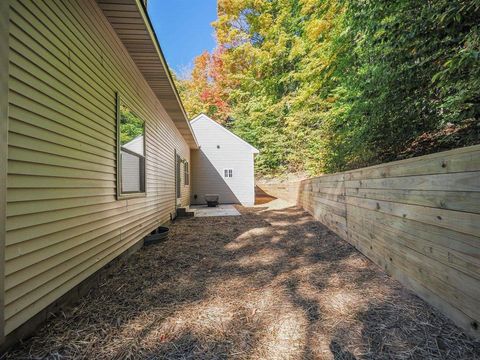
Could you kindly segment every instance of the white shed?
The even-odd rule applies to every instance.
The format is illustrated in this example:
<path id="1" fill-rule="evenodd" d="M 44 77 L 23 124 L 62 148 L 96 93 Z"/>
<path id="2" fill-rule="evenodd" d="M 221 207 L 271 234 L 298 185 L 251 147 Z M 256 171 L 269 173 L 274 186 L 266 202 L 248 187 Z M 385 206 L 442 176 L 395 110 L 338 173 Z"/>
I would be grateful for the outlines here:
<path id="1" fill-rule="evenodd" d="M 257 149 L 204 114 L 201 114 L 191 121 L 191 126 L 199 144 L 200 148 L 191 152 L 192 174 L 191 204 L 205 204 L 204 194 L 218 194 L 220 203 L 226 204 L 231 203 L 239 203 L 246 206 L 253 206 L 255 199 L 254 160 L 254 155 L 260 153 Z"/>

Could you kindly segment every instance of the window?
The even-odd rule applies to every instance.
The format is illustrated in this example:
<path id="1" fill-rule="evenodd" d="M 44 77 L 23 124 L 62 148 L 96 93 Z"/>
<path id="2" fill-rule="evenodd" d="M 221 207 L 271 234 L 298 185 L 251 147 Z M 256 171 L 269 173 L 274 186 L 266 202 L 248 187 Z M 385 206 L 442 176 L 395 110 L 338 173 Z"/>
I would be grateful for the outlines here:
<path id="1" fill-rule="evenodd" d="M 184 185 L 189 185 L 189 165 L 188 161 L 184 161 Z"/>
<path id="2" fill-rule="evenodd" d="M 145 196 L 145 143 L 144 139 L 145 133 L 145 122 L 131 110 L 131 108 L 123 102 L 117 93 L 117 198 L 140 196 Z"/>
<path id="3" fill-rule="evenodd" d="M 227 178 L 232 178 L 233 176 L 233 169 L 224 169 L 224 177 Z"/>
<path id="4" fill-rule="evenodd" d="M 177 199 L 181 198 L 181 177 L 180 179 L 181 171 L 181 157 L 175 152 L 175 177 L 176 191 L 176 195 Z"/>

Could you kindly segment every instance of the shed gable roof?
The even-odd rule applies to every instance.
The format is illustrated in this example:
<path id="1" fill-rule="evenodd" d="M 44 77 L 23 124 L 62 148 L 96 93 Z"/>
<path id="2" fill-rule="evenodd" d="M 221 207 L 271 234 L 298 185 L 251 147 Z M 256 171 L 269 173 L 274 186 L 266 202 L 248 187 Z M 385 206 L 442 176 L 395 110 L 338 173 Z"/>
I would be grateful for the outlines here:
<path id="1" fill-rule="evenodd" d="M 207 121 L 217 127 L 239 142 L 247 146 L 254 154 L 258 154 L 259 150 L 254 147 L 250 144 L 218 123 L 214 120 L 204 114 L 201 114 L 196 117 L 189 122 L 193 125 L 200 120 Z"/>

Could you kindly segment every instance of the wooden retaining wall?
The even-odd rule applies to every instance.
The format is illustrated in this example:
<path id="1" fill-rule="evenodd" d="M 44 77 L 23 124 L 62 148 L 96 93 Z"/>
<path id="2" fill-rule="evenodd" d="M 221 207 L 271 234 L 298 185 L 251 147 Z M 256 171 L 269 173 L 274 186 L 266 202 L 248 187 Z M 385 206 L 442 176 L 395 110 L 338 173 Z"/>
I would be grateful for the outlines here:
<path id="1" fill-rule="evenodd" d="M 301 182 L 295 181 L 297 182 L 286 182 L 277 184 L 267 183 L 256 183 L 256 186 L 259 186 L 264 192 L 268 194 L 287 201 L 293 205 L 297 205 L 298 191 Z"/>
<path id="2" fill-rule="evenodd" d="M 324 224 L 421 297 L 441 311 L 472 335 L 480 338 L 480 145 L 350 171 L 304 180 L 298 183 L 259 186 L 270 195 L 296 202 Z"/>

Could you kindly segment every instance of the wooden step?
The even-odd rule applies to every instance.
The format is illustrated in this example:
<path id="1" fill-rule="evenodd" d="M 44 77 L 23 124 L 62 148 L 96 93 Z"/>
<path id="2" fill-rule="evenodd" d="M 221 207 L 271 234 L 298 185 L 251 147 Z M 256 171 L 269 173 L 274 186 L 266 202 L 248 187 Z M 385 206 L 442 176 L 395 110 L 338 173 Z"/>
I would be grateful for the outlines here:
<path id="1" fill-rule="evenodd" d="M 179 207 L 181 208 L 177 208 L 177 217 L 180 218 L 185 218 L 194 217 L 195 215 L 195 210 L 187 207 Z"/>

